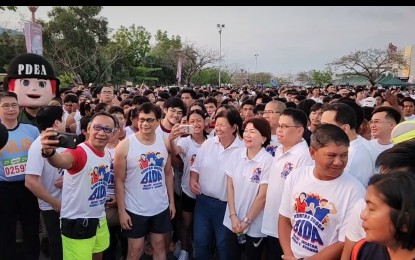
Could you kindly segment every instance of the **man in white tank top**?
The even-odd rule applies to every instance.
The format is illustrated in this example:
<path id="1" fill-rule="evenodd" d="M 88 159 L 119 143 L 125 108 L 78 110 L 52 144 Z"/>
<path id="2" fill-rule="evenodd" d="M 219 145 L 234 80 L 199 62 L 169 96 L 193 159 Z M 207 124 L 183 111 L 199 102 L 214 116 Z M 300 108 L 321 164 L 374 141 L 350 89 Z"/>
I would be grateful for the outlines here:
<path id="1" fill-rule="evenodd" d="M 115 192 L 122 231 L 128 238 L 128 253 L 129 259 L 138 259 L 142 256 L 144 249 L 144 238 L 149 233 L 153 248 L 153 259 L 166 259 L 165 235 L 172 231 L 171 221 L 176 211 L 174 203 L 173 176 L 169 147 L 167 142 L 155 131 L 160 124 L 161 112 L 159 107 L 147 101 L 138 107 L 138 132 L 121 141 L 116 148 L 114 162 Z"/>
<path id="2" fill-rule="evenodd" d="M 42 147 L 41 151 L 44 158 L 48 158 L 50 165 L 57 168 L 66 169 L 63 182 L 61 209 L 61 225 L 62 237 L 63 259 L 102 259 L 102 253 L 109 245 L 109 234 L 106 220 L 105 209 L 106 195 L 110 169 L 111 157 L 106 147 L 107 143 L 114 133 L 116 122 L 114 118 L 109 114 L 105 112 L 99 112 L 92 117 L 91 122 L 87 129 L 89 136 L 86 142 L 80 144 L 74 149 L 68 149 L 61 153 L 55 151 L 59 144 L 59 140 L 54 140 L 49 138 L 56 136 L 58 132 L 53 128 L 47 128 L 42 134 L 41 141 Z"/>

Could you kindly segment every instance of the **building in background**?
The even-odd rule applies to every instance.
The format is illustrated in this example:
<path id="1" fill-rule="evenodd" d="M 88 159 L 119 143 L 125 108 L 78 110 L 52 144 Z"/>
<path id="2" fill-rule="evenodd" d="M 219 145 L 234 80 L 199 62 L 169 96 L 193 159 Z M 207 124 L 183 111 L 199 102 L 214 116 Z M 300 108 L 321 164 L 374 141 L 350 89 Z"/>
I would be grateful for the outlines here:
<path id="1" fill-rule="evenodd" d="M 408 61 L 408 66 L 402 69 L 398 70 L 398 76 L 401 80 L 414 84 L 415 82 L 415 43 L 411 45 L 407 46 L 402 49 L 404 56 Z"/>

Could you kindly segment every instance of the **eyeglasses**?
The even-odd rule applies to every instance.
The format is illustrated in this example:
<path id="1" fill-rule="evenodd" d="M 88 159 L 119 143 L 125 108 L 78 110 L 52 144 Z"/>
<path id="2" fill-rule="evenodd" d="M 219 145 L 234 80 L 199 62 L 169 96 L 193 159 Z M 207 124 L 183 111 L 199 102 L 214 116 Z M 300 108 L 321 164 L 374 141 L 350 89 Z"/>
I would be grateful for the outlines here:
<path id="1" fill-rule="evenodd" d="M 369 125 L 376 124 L 374 125 L 382 124 L 386 124 L 393 123 L 391 121 L 385 122 L 378 120 L 371 120 L 367 123 L 369 123 Z"/>
<path id="2" fill-rule="evenodd" d="M 99 131 L 103 130 L 105 134 L 106 133 L 112 133 L 114 132 L 114 128 L 106 127 L 103 126 L 99 124 L 94 124 L 93 127 L 93 129 L 99 132 Z"/>
<path id="3" fill-rule="evenodd" d="M 283 112 L 279 111 L 265 110 L 264 109 L 263 114 L 280 114 Z"/>
<path id="4" fill-rule="evenodd" d="M 281 124 L 283 125 L 277 124 L 277 129 L 279 128 L 283 130 L 285 130 L 289 128 L 296 128 L 301 127 L 303 126 L 298 126 L 294 125 L 292 126 Z"/>
<path id="5" fill-rule="evenodd" d="M 140 118 L 138 119 L 139 123 L 143 123 L 146 122 L 150 124 L 154 123 L 156 120 L 155 118 Z"/>
<path id="6" fill-rule="evenodd" d="M 16 103 L 11 103 L 13 104 L 2 104 L 1 107 L 5 109 L 11 109 L 9 108 L 16 109 L 20 106 Z"/>

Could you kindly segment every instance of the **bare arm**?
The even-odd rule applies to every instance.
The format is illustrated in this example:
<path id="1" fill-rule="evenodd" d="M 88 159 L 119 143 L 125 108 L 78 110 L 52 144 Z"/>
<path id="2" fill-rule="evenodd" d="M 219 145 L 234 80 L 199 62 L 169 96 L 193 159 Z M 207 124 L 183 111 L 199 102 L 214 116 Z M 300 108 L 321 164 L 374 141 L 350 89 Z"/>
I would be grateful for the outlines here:
<path id="1" fill-rule="evenodd" d="M 318 253 L 310 257 L 305 258 L 308 260 L 333 259 L 339 259 L 341 256 L 344 244 L 344 242 L 337 242 L 335 243 L 330 245 L 325 248 Z"/>
<path id="2" fill-rule="evenodd" d="M 169 200 L 169 204 L 170 214 L 171 218 L 174 218 L 176 212 L 174 198 L 174 176 L 171 164 L 171 156 L 169 153 L 164 170 L 165 174 L 165 180 L 168 196 Z"/>
<path id="3" fill-rule="evenodd" d="M 198 184 L 199 174 L 197 172 L 191 171 L 190 172 L 190 186 L 192 193 L 196 195 L 200 195 L 201 193 L 201 191 L 199 183 Z"/>
<path id="4" fill-rule="evenodd" d="M 61 207 L 61 203 L 59 199 L 57 199 L 49 194 L 47 191 L 39 181 L 39 176 L 31 174 L 26 174 L 25 177 L 25 185 L 35 196 L 48 203 L 53 207 L 55 211 L 59 212 Z"/>
<path id="5" fill-rule="evenodd" d="M 232 231 L 235 233 L 242 233 L 240 216 L 239 218 L 236 213 L 234 192 L 233 181 L 232 177 L 228 176 L 227 177 L 227 197 L 228 201 L 227 204 L 229 208 L 229 218 L 231 219 Z"/>
<path id="6" fill-rule="evenodd" d="M 291 249 L 291 235 L 292 227 L 290 219 L 280 214 L 279 213 L 278 226 L 278 231 L 279 241 L 282 248 L 285 256 L 294 256 L 294 255 Z"/>
<path id="7" fill-rule="evenodd" d="M 172 136 L 172 132 L 169 137 L 169 142 L 171 149 L 171 162 L 172 166 L 176 169 L 182 169 L 183 167 L 183 161 L 179 159 L 177 155 L 178 155 L 183 152 L 181 147 L 176 145 L 174 140 L 175 140 L 176 137 Z"/>
<path id="8" fill-rule="evenodd" d="M 125 207 L 125 190 L 126 168 L 127 164 L 126 160 L 129 147 L 128 139 L 125 139 L 116 146 L 115 150 L 114 163 L 113 161 L 114 171 L 115 197 L 118 205 L 118 209 L 120 220 L 120 224 L 122 228 L 127 230 L 131 229 L 132 225 L 131 219 L 127 213 Z"/>
<path id="9" fill-rule="evenodd" d="M 47 158 L 48 162 L 55 168 L 68 169 L 72 168 L 74 162 L 74 158 L 72 154 L 68 153 L 64 153 L 54 152 L 56 153 L 52 156 Z M 51 140 L 48 138 L 56 136 L 57 134 L 56 130 L 52 128 L 47 128 L 41 135 L 41 143 L 42 147 L 41 148 L 44 152 L 46 154 L 50 154 L 52 153 L 54 149 L 56 149 L 59 142 L 58 140 Z"/>
<path id="10" fill-rule="evenodd" d="M 349 240 L 346 235 L 343 250 L 341 256 L 341 260 L 350 260 L 351 255 L 353 248 L 356 243 L 356 242 Z"/>
<path id="11" fill-rule="evenodd" d="M 266 195 L 268 184 L 261 184 L 257 195 L 251 207 L 248 211 L 246 215 L 252 222 L 255 218 L 256 218 L 263 208 L 264 208 L 266 199 Z"/>

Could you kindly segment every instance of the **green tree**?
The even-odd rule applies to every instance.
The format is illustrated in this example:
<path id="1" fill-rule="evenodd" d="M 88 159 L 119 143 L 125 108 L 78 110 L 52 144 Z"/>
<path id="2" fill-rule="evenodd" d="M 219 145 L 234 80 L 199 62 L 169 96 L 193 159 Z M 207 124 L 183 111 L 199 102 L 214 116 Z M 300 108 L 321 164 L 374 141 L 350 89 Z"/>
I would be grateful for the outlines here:
<path id="1" fill-rule="evenodd" d="M 128 28 L 123 26 L 117 30 L 111 39 L 111 41 L 106 51 L 109 56 L 112 53 L 119 53 L 120 55 L 116 61 L 111 66 L 111 81 L 118 84 L 126 82 L 124 80 L 133 81 L 139 77 L 141 82 L 143 77 L 147 77 L 149 70 L 146 70 L 143 66 L 147 56 L 151 50 L 150 41 L 151 35 L 144 27 L 132 25 Z"/>
<path id="2" fill-rule="evenodd" d="M 17 10 L 17 6 L 0 6 L 0 10 L 4 10 L 2 11 L 7 10 L 16 12 Z"/>
<path id="3" fill-rule="evenodd" d="M 12 34 L 6 31 L 1 34 L 0 35 L 0 73 L 5 73 L 7 70 L 8 65 L 10 61 L 18 55 L 26 53 L 25 40 L 23 35 L 21 34 Z"/>
<path id="4" fill-rule="evenodd" d="M 328 70 L 326 71 L 313 71 L 312 76 L 312 81 L 313 81 L 315 86 L 322 86 L 327 85 L 327 84 L 332 82 L 332 72 Z"/>
<path id="5" fill-rule="evenodd" d="M 121 57 L 121 51 L 117 52 L 110 52 L 105 49 L 108 47 L 109 40 L 108 36 L 109 32 L 107 19 L 99 16 L 102 6 L 71 6 L 69 7 L 54 7 L 48 14 L 50 21 L 42 23 L 44 31 L 44 50 L 45 56 L 49 57 L 57 66 L 61 73 L 66 73 L 73 76 L 74 81 L 101 83 L 110 80 L 110 66 Z"/>
<path id="6" fill-rule="evenodd" d="M 258 73 L 253 73 L 250 77 L 251 82 L 255 82 L 255 85 L 263 85 L 269 83 L 273 77 L 274 76 L 270 73 L 260 72 Z"/>
<path id="7" fill-rule="evenodd" d="M 401 68 L 407 66 L 407 62 L 402 52 L 394 51 L 387 48 L 383 49 L 374 49 L 373 48 L 363 51 L 359 50 L 335 60 L 327 65 L 333 71 L 343 69 L 345 74 L 354 75 L 358 75 L 367 78 L 372 85 L 376 85 L 376 79 L 383 73 L 391 71 L 394 67 Z"/>

